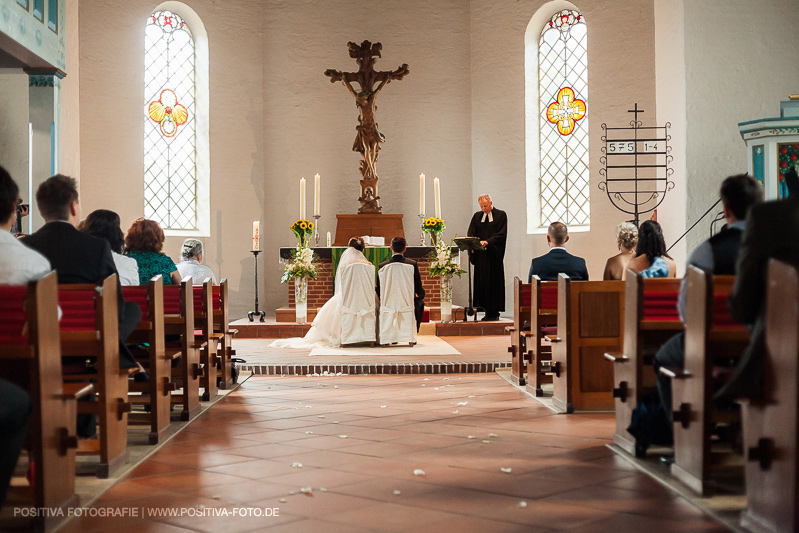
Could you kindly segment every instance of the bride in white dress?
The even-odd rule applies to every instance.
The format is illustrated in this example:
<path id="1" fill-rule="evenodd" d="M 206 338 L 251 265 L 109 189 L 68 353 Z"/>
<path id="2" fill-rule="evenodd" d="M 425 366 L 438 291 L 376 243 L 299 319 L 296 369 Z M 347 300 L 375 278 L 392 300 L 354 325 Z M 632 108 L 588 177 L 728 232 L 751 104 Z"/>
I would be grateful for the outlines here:
<path id="1" fill-rule="evenodd" d="M 347 250 L 343 252 L 337 268 L 335 284 L 335 295 L 328 300 L 318 312 L 312 323 L 312 327 L 304 337 L 277 339 L 268 346 L 272 348 L 302 348 L 325 347 L 339 347 L 341 343 L 341 317 L 342 311 L 341 274 L 347 266 L 356 263 L 372 264 L 364 257 L 365 242 L 359 237 L 352 237 L 349 242 Z"/>

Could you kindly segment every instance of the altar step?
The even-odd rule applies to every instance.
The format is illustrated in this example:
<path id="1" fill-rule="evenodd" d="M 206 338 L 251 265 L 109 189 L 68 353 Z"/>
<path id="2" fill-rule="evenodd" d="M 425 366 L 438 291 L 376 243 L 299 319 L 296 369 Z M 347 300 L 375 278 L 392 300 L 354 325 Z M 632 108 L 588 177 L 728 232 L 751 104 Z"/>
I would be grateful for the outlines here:
<path id="1" fill-rule="evenodd" d="M 471 316 L 468 322 L 461 321 L 464 314 L 463 308 L 453 309 L 453 314 L 459 317 L 460 321 L 443 324 L 432 318 L 432 322 L 422 324 L 423 333 L 441 336 L 481 336 L 506 335 L 505 327 L 513 324 L 512 320 L 504 319 L 494 322 L 473 321 Z M 278 338 L 301 337 L 305 335 L 310 328 L 313 318 L 309 317 L 308 324 L 299 324 L 295 322 L 282 322 L 273 317 L 268 317 L 263 323 L 256 320 L 252 322 L 245 318 L 234 321 L 230 324 L 231 328 L 238 330 L 237 338 Z M 431 308 L 431 317 L 437 317 L 440 321 L 440 308 Z M 292 319 L 294 318 L 294 309 L 291 307 Z"/>
<path id="2" fill-rule="evenodd" d="M 296 323 L 296 315 L 294 306 L 285 306 L 276 310 L 276 321 L 280 323 Z M 425 309 L 430 311 L 430 321 L 436 322 L 440 322 L 441 318 L 440 307 L 426 307 Z M 453 320 L 463 320 L 465 315 L 465 308 L 453 305 L 452 310 Z M 307 310 L 307 319 L 309 323 L 313 321 L 318 310 L 317 308 Z"/>

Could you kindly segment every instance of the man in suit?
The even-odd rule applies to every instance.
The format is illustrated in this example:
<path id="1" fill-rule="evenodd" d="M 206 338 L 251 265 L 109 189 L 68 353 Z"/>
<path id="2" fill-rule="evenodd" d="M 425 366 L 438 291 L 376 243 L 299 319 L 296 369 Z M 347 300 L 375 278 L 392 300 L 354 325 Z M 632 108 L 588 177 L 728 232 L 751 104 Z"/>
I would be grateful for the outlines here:
<path id="1" fill-rule="evenodd" d="M 747 173 L 728 177 L 722 182 L 720 193 L 726 225 L 724 229 L 704 242 L 692 252 L 688 260 L 688 264 L 710 271 L 715 275 L 735 275 L 736 262 L 748 211 L 755 205 L 762 202 L 763 195 L 759 183 Z M 672 416 L 672 397 L 671 378 L 661 375 L 659 371 L 661 367 L 683 368 L 685 360 L 684 339 L 685 335 L 682 331 L 664 343 L 655 355 L 653 367 L 657 381 L 657 386 L 663 409 L 670 423 Z M 685 322 L 685 312 L 687 304 L 687 279 L 683 278 L 680 289 L 678 301 L 678 310 L 681 321 Z M 664 430 L 670 433 L 671 425 Z"/>
<path id="2" fill-rule="evenodd" d="M 36 193 L 36 199 L 39 210 L 46 224 L 33 234 L 23 239 L 24 244 L 44 255 L 57 272 L 59 284 L 95 284 L 117 272 L 108 242 L 81 232 L 76 228 L 81 219 L 81 211 L 75 179 L 62 175 L 55 175 L 42 183 Z M 137 363 L 124 342 L 136 328 L 141 318 L 141 310 L 135 302 L 126 302 L 122 297 L 121 289 L 118 280 L 118 316 L 120 351 L 120 368 L 139 368 L 140 372 L 133 377 L 137 381 L 146 381 L 150 378 Z"/>
<path id="3" fill-rule="evenodd" d="M 784 177 L 788 192 L 787 198 L 754 206 L 747 217 L 736 268 L 737 274 L 728 304 L 732 316 L 736 321 L 749 325 L 751 337 L 750 343 L 734 370 L 732 377 L 718 393 L 714 399 L 723 400 L 742 398 L 761 399 L 764 391 L 765 318 L 768 261 L 773 258 L 799 263 L 799 176 L 795 166 L 785 172 Z"/>
<path id="4" fill-rule="evenodd" d="M 425 291 L 423 287 L 420 272 L 416 261 L 403 257 L 407 247 L 406 239 L 402 237 L 394 237 L 391 242 L 391 248 L 393 252 L 391 259 L 380 264 L 378 270 L 388 264 L 398 262 L 412 265 L 414 269 L 414 313 L 418 333 L 423 316 Z M 380 281 L 378 276 L 376 289 L 379 297 L 380 294 Z"/>
<path id="5" fill-rule="evenodd" d="M 536 275 L 543 281 L 557 281 L 559 273 L 567 274 L 572 280 L 588 280 L 588 273 L 584 259 L 570 254 L 565 250 L 565 244 L 569 239 L 567 227 L 563 222 L 554 222 L 549 225 L 547 236 L 547 243 L 550 249 L 548 253 L 532 260 L 528 278 L 528 283 L 532 282 L 532 276 Z"/>

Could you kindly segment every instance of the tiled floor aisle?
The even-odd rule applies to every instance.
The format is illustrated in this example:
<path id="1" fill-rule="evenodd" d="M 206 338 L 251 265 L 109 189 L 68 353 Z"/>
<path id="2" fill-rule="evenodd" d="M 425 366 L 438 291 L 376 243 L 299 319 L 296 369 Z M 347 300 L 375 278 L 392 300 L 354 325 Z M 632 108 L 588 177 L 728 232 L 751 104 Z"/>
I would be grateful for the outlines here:
<path id="1" fill-rule="evenodd" d="M 84 518 L 69 523 L 63 531 L 86 533 L 94 531 L 324 532 L 377 531 L 449 532 L 454 531 L 537 531 L 622 532 L 721 531 L 725 530 L 685 501 L 617 458 L 605 447 L 613 431 L 612 415 L 556 415 L 494 374 L 469 375 L 249 378 L 239 389 L 213 407 L 98 500 L 97 508 L 138 508 L 139 518 Z M 278 517 L 202 517 L 189 515 L 210 514 L 212 508 L 280 508 Z M 171 509 L 187 516 L 152 518 L 157 509 Z"/>

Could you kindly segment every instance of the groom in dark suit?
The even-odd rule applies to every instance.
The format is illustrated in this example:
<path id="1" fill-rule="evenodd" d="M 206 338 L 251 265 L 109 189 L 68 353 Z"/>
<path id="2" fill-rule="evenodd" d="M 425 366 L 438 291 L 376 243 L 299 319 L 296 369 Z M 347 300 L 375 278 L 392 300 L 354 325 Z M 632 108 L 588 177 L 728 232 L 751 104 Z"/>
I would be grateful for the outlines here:
<path id="1" fill-rule="evenodd" d="M 566 225 L 561 222 L 554 222 L 549 225 L 547 236 L 547 243 L 550 248 L 548 253 L 532 260 L 527 283 L 532 283 L 532 276 L 536 275 L 543 281 L 557 281 L 559 273 L 567 274 L 572 280 L 588 280 L 588 273 L 584 259 L 570 254 L 565 250 L 565 245 L 569 238 Z"/>
<path id="2" fill-rule="evenodd" d="M 407 242 L 405 238 L 401 237 L 394 237 L 391 242 L 391 248 L 393 252 L 391 259 L 380 264 L 378 270 L 387 264 L 397 262 L 409 264 L 413 266 L 414 270 L 414 313 L 418 333 L 423 317 L 425 292 L 417 262 L 413 260 L 403 257 L 407 247 Z M 376 289 L 379 297 L 380 294 L 380 281 L 378 276 Z"/>
<path id="3" fill-rule="evenodd" d="M 106 241 L 81 232 L 76 228 L 82 218 L 75 179 L 61 175 L 55 175 L 42 183 L 37 190 L 36 199 L 39 210 L 46 224 L 35 233 L 23 239 L 24 244 L 38 251 L 46 257 L 57 272 L 59 284 L 96 284 L 111 275 L 117 273 L 109 245 Z M 136 328 L 141 318 L 141 310 L 135 302 L 126 302 L 122 297 L 121 289 L 118 281 L 117 295 L 120 350 L 120 368 L 135 368 L 139 366 L 123 342 Z M 136 381 L 148 381 L 148 376 L 143 371 L 135 375 Z"/>

